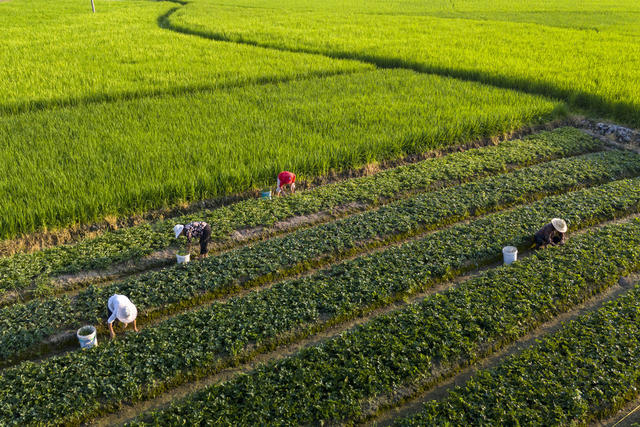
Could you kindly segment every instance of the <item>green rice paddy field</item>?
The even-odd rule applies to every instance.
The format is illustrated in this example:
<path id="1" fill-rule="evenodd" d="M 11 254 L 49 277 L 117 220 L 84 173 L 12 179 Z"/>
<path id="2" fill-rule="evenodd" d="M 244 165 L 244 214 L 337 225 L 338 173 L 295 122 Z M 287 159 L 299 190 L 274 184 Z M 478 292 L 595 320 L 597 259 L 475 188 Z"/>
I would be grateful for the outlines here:
<path id="1" fill-rule="evenodd" d="M 96 14 L 88 1 L 0 0 L 0 425 L 611 425 L 640 423 L 640 151 L 635 143 L 620 144 L 594 134 L 585 123 L 603 121 L 635 129 L 640 128 L 640 2 L 628 0 L 348 0 L 95 0 Z M 171 234 L 174 224 L 206 219 L 213 230 L 210 257 L 176 266 L 175 252 L 185 243 Z M 105 301 L 114 293 L 127 295 L 137 306 L 139 334 L 116 324 L 116 340 L 108 336 Z M 287 197 L 261 201 L 251 195 L 270 186 L 281 169 L 294 171 L 300 181 L 317 183 Z M 533 233 L 555 216 L 564 218 L 570 226 L 566 245 L 532 251 Z M 76 331 L 85 325 L 96 326 L 99 346 L 79 351 Z M 515 246 L 519 251 L 516 263 L 502 266 L 502 247 Z"/>
<path id="2" fill-rule="evenodd" d="M 0 3 L 3 44 L 0 57 L 5 76 L 0 82 L 0 150 L 2 203 L 0 207 L 0 234 L 3 238 L 117 216 L 259 188 L 272 182 L 275 171 L 292 168 L 303 178 L 503 133 L 565 114 L 566 107 L 638 125 L 640 95 L 637 83 L 640 57 L 637 20 L 640 8 L 635 2 L 502 2 L 377 1 L 334 2 L 295 1 L 221 2 L 197 0 L 185 4 L 144 1 L 107 1 L 100 4 L 95 15 L 83 4 L 64 0 L 57 2 L 11 0 Z"/>

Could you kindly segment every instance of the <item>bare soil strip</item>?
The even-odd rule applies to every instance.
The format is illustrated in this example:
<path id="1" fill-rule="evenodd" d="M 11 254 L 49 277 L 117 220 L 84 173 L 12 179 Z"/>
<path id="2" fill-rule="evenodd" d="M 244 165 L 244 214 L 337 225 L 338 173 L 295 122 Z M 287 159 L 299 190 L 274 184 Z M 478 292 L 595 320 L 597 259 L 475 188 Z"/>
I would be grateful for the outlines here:
<path id="1" fill-rule="evenodd" d="M 628 427 L 640 423 L 640 394 L 636 398 L 630 401 L 620 409 L 617 413 L 606 419 L 590 423 L 590 427 Z"/>
<path id="2" fill-rule="evenodd" d="M 491 368 L 499 364 L 507 357 L 520 352 L 536 344 L 536 341 L 558 331 L 563 328 L 565 323 L 596 310 L 600 308 L 607 302 L 619 297 L 640 281 L 640 274 L 635 274 L 620 279 L 618 284 L 591 298 L 572 310 L 561 314 L 540 326 L 525 336 L 490 356 L 479 361 L 472 366 L 466 368 L 425 393 L 409 399 L 405 404 L 383 412 L 374 419 L 375 425 L 386 426 L 392 425 L 395 419 L 412 415 L 421 411 L 425 402 L 432 400 L 438 400 L 444 398 L 449 390 L 457 386 L 462 386 L 479 370 Z"/>
<path id="3" fill-rule="evenodd" d="M 431 234 L 448 229 L 457 225 L 469 223 L 496 212 L 490 212 L 485 214 L 468 218 L 465 220 L 443 226 L 432 230 L 428 230 L 406 238 L 402 238 L 396 241 L 380 243 L 347 256 L 321 263 L 300 273 L 279 275 L 266 283 L 252 287 L 248 287 L 221 297 L 206 298 L 206 295 L 202 295 L 197 303 L 191 307 L 176 309 L 171 307 L 159 309 L 138 317 L 138 324 L 140 329 L 154 326 L 170 318 L 207 307 L 214 303 L 224 303 L 232 298 L 240 298 L 251 292 L 258 292 L 266 290 L 278 283 L 288 280 L 292 280 L 311 275 L 320 270 L 328 269 L 335 265 L 382 251 L 424 238 Z M 0 371 L 28 360 L 36 362 L 44 360 L 55 355 L 59 355 L 76 349 L 77 345 L 74 330 L 61 330 L 54 335 L 43 339 L 42 343 L 32 350 L 17 358 L 0 363 Z M 577 235 L 608 224 L 623 222 L 640 215 L 635 214 L 615 220 L 609 221 L 571 233 Z M 98 325 L 98 339 L 108 339 L 105 325 Z M 503 209 L 498 212 L 504 213 L 527 205 L 525 204 Z M 500 257 L 499 253 L 496 258 Z"/>

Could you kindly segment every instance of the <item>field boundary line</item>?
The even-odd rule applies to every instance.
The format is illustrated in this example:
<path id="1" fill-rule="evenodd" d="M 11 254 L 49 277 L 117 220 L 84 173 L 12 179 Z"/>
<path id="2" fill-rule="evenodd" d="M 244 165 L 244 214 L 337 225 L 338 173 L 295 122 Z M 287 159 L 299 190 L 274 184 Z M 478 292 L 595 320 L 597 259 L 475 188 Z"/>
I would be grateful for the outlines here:
<path id="1" fill-rule="evenodd" d="M 118 93 L 71 98 L 61 98 L 50 100 L 34 100 L 17 104 L 0 105 L 0 118 L 11 117 L 31 113 L 81 107 L 96 104 L 132 101 L 146 99 L 213 93 L 219 91 L 236 89 L 248 87 L 274 85 L 322 78 L 371 72 L 376 70 L 360 70 L 310 71 L 304 75 L 284 77 L 260 77 L 248 82 L 234 82 L 215 84 L 206 84 L 186 86 L 176 86 L 171 89 L 135 91 L 125 91 Z"/>
<path id="2" fill-rule="evenodd" d="M 314 213 L 291 217 L 266 227 L 260 226 L 244 230 L 246 237 L 232 238 L 211 246 L 209 256 L 218 256 L 227 252 L 315 227 L 346 219 L 359 214 L 376 211 L 385 206 L 415 197 L 440 191 L 452 190 L 457 187 L 487 179 L 517 172 L 529 168 L 544 165 L 556 161 L 570 159 L 606 150 L 596 150 L 559 158 L 555 158 L 528 165 L 507 166 L 506 170 L 496 173 L 478 175 L 469 180 L 444 182 L 438 181 L 425 188 L 407 191 L 396 197 L 380 198 L 374 203 L 350 203 Z M 44 297 L 61 296 L 73 296 L 89 286 L 101 286 L 141 275 L 147 272 L 171 267 L 175 263 L 173 249 L 169 247 L 152 253 L 143 257 L 113 264 L 106 269 L 87 270 L 50 277 L 49 286 L 53 289 Z M 32 293 L 37 288 L 25 288 L 20 290 L 12 291 L 0 296 L 0 308 L 42 298 Z M 524 205 L 558 193 L 548 193 L 531 193 L 524 201 Z M 459 221 L 443 222 L 439 225 L 431 225 L 423 228 L 434 230 Z M 485 214 L 502 211 L 510 207 L 503 205 L 489 209 Z M 587 186 L 578 186 L 561 192 L 575 191 Z M 477 214 L 466 218 L 473 219 L 479 217 Z"/>
<path id="3" fill-rule="evenodd" d="M 283 52 L 321 55 L 331 59 L 348 60 L 354 60 L 369 64 L 381 69 L 402 69 L 454 79 L 460 81 L 479 83 L 488 86 L 561 101 L 566 105 L 585 109 L 592 113 L 610 115 L 615 111 L 622 115 L 630 116 L 638 110 L 639 106 L 628 102 L 613 102 L 595 94 L 583 91 L 574 91 L 562 88 L 547 82 L 511 77 L 505 74 L 498 74 L 476 69 L 465 69 L 425 63 L 380 55 L 341 50 L 323 51 L 319 49 L 300 47 L 296 48 L 280 46 L 273 43 L 244 39 L 241 34 L 236 37 L 230 37 L 220 32 L 199 30 L 172 23 L 170 17 L 178 10 L 189 5 L 190 1 L 166 0 L 167 1 L 182 4 L 158 18 L 158 26 L 167 30 L 221 42 L 227 42 L 265 48 Z M 600 106 L 598 110 L 593 109 L 593 105 Z"/>

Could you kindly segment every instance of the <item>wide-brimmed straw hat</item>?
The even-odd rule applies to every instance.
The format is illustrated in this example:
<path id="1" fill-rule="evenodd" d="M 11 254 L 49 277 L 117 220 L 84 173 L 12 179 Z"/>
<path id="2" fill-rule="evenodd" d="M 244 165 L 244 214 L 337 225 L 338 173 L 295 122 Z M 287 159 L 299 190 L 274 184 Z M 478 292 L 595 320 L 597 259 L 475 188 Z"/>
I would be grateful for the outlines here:
<path id="1" fill-rule="evenodd" d="M 117 315 L 118 320 L 124 323 L 131 323 L 136 319 L 137 315 L 137 308 L 132 303 L 123 306 L 119 308 Z"/>
<path id="2" fill-rule="evenodd" d="M 180 235 L 184 228 L 184 225 L 180 224 L 178 224 L 174 226 L 173 230 L 175 234 L 175 236 L 177 239 L 179 235 Z"/>
<path id="3" fill-rule="evenodd" d="M 568 229 L 567 225 L 565 221 L 559 218 L 552 218 L 551 222 L 553 226 L 558 232 L 565 233 Z"/>

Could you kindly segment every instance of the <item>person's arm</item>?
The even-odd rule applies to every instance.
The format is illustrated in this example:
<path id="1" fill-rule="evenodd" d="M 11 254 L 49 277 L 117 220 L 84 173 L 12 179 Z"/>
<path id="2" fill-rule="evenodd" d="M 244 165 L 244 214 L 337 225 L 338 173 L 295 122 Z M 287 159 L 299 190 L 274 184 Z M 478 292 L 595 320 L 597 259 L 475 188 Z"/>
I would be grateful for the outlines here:
<path id="1" fill-rule="evenodd" d="M 564 245 L 566 242 L 566 233 L 559 233 L 560 235 L 560 239 L 558 244 L 560 245 Z"/>
<path id="2" fill-rule="evenodd" d="M 108 323 L 111 339 L 113 339 L 115 338 L 115 334 L 113 328 L 113 322 L 109 322 L 111 323 Z"/>

